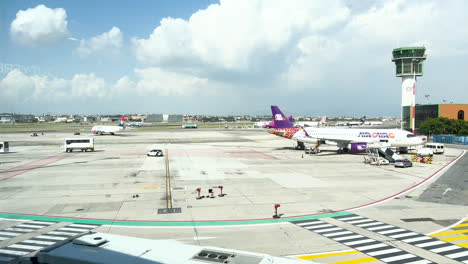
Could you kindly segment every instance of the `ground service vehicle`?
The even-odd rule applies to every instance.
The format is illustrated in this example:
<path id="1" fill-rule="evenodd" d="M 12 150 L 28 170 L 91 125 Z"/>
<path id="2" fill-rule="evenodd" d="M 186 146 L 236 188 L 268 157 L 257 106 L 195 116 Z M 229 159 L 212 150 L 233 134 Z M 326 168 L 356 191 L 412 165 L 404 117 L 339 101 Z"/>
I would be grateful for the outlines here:
<path id="1" fill-rule="evenodd" d="M 0 153 L 9 152 L 9 142 L 0 142 Z"/>
<path id="2" fill-rule="evenodd" d="M 444 144 L 440 143 L 427 143 L 425 144 L 425 148 L 433 149 L 432 150 L 435 155 L 436 154 L 443 154 L 444 152 Z"/>
<path id="3" fill-rule="evenodd" d="M 395 160 L 395 167 L 400 167 L 404 168 L 408 167 L 412 167 L 412 162 L 410 160 L 406 159 L 399 159 Z"/>
<path id="4" fill-rule="evenodd" d="M 64 146 L 65 152 L 71 152 L 74 150 L 80 150 L 84 152 L 87 151 L 94 151 L 94 139 L 92 138 L 67 138 L 69 139 L 64 139 L 65 144 Z"/>
<path id="5" fill-rule="evenodd" d="M 150 150 L 147 154 L 147 156 L 157 157 L 160 156 L 164 156 L 163 153 L 163 151 L 158 149 L 152 149 L 154 150 Z"/>

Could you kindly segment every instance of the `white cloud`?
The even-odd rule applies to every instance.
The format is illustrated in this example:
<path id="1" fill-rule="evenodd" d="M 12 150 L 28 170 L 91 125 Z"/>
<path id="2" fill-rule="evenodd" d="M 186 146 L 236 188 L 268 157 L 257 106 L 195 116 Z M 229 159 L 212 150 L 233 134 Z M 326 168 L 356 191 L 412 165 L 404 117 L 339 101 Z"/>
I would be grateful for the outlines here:
<path id="1" fill-rule="evenodd" d="M 67 12 L 62 8 L 51 9 L 43 5 L 38 5 L 38 6 L 24 10 L 19 10 L 16 15 L 16 17 L 12 22 L 10 28 L 10 33 L 13 40 L 23 45 L 34 46 L 56 42 L 68 36 L 67 21 Z"/>
<path id="2" fill-rule="evenodd" d="M 203 89 L 207 87 L 208 80 L 203 78 L 199 78 L 195 76 L 162 70 L 161 68 L 153 67 L 152 68 L 136 69 L 135 71 L 139 78 L 136 88 L 140 95 L 149 95 L 154 94 L 164 96 L 174 95 L 178 96 L 199 94 L 204 93 Z"/>
<path id="3" fill-rule="evenodd" d="M 119 53 L 123 43 L 123 35 L 118 27 L 113 27 L 108 31 L 96 36 L 89 39 L 85 39 L 80 41 L 80 45 L 77 49 L 78 54 L 83 57 L 87 57 L 93 55 L 109 55 L 111 56 L 116 55 Z"/>
<path id="4" fill-rule="evenodd" d="M 267 0 L 222 0 L 219 5 L 214 4 L 193 14 L 188 21 L 180 19 L 165 18 L 147 39 L 135 39 L 134 44 L 137 58 L 143 63 L 156 66 L 167 65 L 174 65 L 184 67 L 202 65 L 207 68 L 213 67 L 227 70 L 244 72 L 253 71 L 258 71 L 265 66 L 272 67 L 271 62 L 280 63 L 279 69 L 287 62 L 288 56 L 295 52 L 295 46 L 298 40 L 307 35 L 324 30 L 345 20 L 349 14 L 349 10 L 339 1 L 317 1 L 299 0 L 294 3 L 279 0 L 273 1 Z"/>
<path id="5" fill-rule="evenodd" d="M 374 6 L 355 16 L 351 19 L 343 31 L 346 36 L 351 40 L 363 46 L 374 46 L 381 49 L 384 44 L 395 46 L 407 46 L 417 44 L 429 47 L 431 56 L 465 53 L 465 55 L 468 51 L 468 33 L 465 28 L 468 26 L 466 19 L 465 11 L 468 7 L 468 2 L 455 0 L 442 2 L 438 1 L 412 1 L 395 0 L 383 2 L 380 6 Z"/>
<path id="6" fill-rule="evenodd" d="M 288 70 L 281 75 L 281 79 L 287 83 L 285 83 L 290 89 L 311 87 L 311 83 L 319 83 L 325 75 L 329 72 L 324 65 L 332 65 L 338 61 L 343 54 L 344 46 L 342 42 L 327 37 L 316 35 L 312 35 L 301 39 L 296 47 L 300 50 L 300 54 L 295 61 L 291 63 Z"/>
<path id="7" fill-rule="evenodd" d="M 89 74 L 77 74 L 72 78 L 71 83 L 71 92 L 74 97 L 85 97 L 98 98 L 102 98 L 108 95 L 108 87 L 104 79 L 96 77 L 94 73 Z"/>
<path id="8" fill-rule="evenodd" d="M 127 94 L 133 94 L 133 93 L 135 90 L 136 84 L 127 76 L 122 76 L 112 87 L 112 91 L 111 95 L 113 96 L 117 96 Z"/>
<path id="9" fill-rule="evenodd" d="M 56 78 L 50 78 L 46 76 L 31 75 L 31 76 L 25 74 L 19 70 L 15 69 L 7 74 L 4 79 L 0 80 L 0 90 L 6 98 L 12 99 L 20 101 L 41 100 L 45 99 L 52 101 L 60 99 L 65 97 L 67 93 L 68 81 L 64 79 Z"/>
<path id="10" fill-rule="evenodd" d="M 362 6 L 353 13 L 343 1 L 319 1 L 299 0 L 291 2 L 286 1 L 254 0 L 222 0 L 218 3 L 196 12 L 187 20 L 176 18 L 164 18 L 147 38 L 133 40 L 134 47 L 137 59 L 144 64 L 179 73 L 189 74 L 210 81 L 214 80 L 239 87 L 256 87 L 305 88 L 320 89 L 324 87 L 323 82 L 334 83 L 342 81 L 334 77 L 339 74 L 352 76 L 391 67 L 391 50 L 396 47 L 417 44 L 426 46 L 431 56 L 453 54 L 468 54 L 468 33 L 464 10 L 468 9 L 466 1 L 453 1 L 447 2 L 419 0 L 409 2 L 400 0 L 376 1 L 366 8 Z M 360 66 L 356 67 L 358 61 Z"/>
<path id="11" fill-rule="evenodd" d="M 69 83 L 67 80 L 60 78 L 52 78 L 44 76 L 39 76 L 35 75 L 30 77 L 31 80 L 34 84 L 34 93 L 33 98 L 38 99 L 57 100 L 61 100 L 67 97 L 68 93 L 67 86 L 68 88 Z"/>
<path id="12" fill-rule="evenodd" d="M 109 87 L 103 79 L 95 76 L 95 74 L 77 74 L 70 80 L 59 78 L 52 78 L 47 76 L 33 75 L 27 75 L 20 71 L 21 70 L 14 69 L 7 74 L 0 82 L 0 94 L 6 98 L 19 101 L 31 101 L 38 100 L 45 101 L 70 100 L 84 98 L 101 98 L 107 96 L 109 93 Z"/>
<path id="13" fill-rule="evenodd" d="M 34 84 L 32 80 L 28 76 L 24 75 L 21 71 L 14 69 L 7 74 L 4 79 L 0 80 L 0 92 L 2 93 L 2 97 L 13 98 L 21 101 L 29 95 L 34 92 Z"/>
<path id="14" fill-rule="evenodd" d="M 55 101 L 59 100 L 70 101 L 93 98 L 98 99 L 123 97 L 131 95 L 150 96 L 174 96 L 197 95 L 205 95 L 214 94 L 217 87 L 221 87 L 223 85 L 205 79 L 190 75 L 167 71 L 154 67 L 150 68 L 134 69 L 137 76 L 135 81 L 126 76 L 121 77 L 114 84 L 109 84 L 102 78 L 93 73 L 85 74 L 75 74 L 71 79 L 53 78 L 45 76 L 33 75 L 27 75 L 19 70 L 15 69 L 11 71 L 2 79 L 0 79 L 0 96 L 17 101 L 32 101 L 36 100 L 47 101 Z"/>
<path id="15" fill-rule="evenodd" d="M 447 1 L 423 0 L 406 1 L 396 0 L 359 2 L 359 8 L 353 8 L 354 2 L 347 0 L 322 1 L 304 0 L 291 1 L 269 0 L 221 0 L 219 4 L 215 4 L 194 13 L 189 19 L 163 18 L 149 36 L 133 39 L 134 54 L 140 64 L 133 72 L 114 81 L 106 81 L 96 74 L 79 74 L 65 81 L 66 89 L 56 89 L 69 92 L 69 97 L 121 98 L 126 100 L 130 95 L 139 97 L 138 102 L 159 97 L 160 102 L 169 104 L 201 95 L 216 95 L 217 100 L 205 101 L 207 110 L 216 101 L 220 105 L 231 103 L 235 105 L 250 102 L 288 100 L 296 106 L 324 108 L 332 103 L 345 111 L 357 105 L 348 99 L 361 93 L 370 102 L 381 102 L 382 97 L 388 98 L 379 109 L 389 109 L 394 112 L 399 111 L 399 82 L 394 76 L 394 68 L 391 58 L 391 49 L 405 46 L 424 45 L 429 49 L 425 70 L 438 73 L 421 77 L 421 87 L 435 98 L 445 96 L 439 87 L 448 85 L 442 75 L 451 74 L 450 85 L 454 92 L 466 98 L 461 77 L 464 73 L 463 62 L 468 54 L 468 23 L 465 13 L 468 8 L 468 2 L 460 0 Z M 119 28 L 114 27 L 110 31 L 82 41 L 77 51 L 82 56 L 92 56 L 121 48 L 123 38 Z M 18 89 L 4 89 L 11 96 L 18 94 L 32 94 L 45 99 L 48 85 L 55 80 L 55 86 L 62 86 L 60 79 L 40 79 L 45 84 L 38 87 L 39 77 L 24 78 L 17 73 L 17 80 L 11 76 L 2 80 L 2 85 L 14 86 Z M 446 66 L 455 60 L 453 69 Z M 433 90 L 429 92 L 428 84 L 433 85 Z M 73 79 L 76 84 L 72 90 Z"/>

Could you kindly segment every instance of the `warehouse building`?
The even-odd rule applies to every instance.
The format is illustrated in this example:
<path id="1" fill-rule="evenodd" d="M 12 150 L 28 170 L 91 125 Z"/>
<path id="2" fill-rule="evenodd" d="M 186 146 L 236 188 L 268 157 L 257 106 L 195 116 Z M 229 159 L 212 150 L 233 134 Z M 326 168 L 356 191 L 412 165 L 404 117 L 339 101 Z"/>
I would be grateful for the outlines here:
<path id="1" fill-rule="evenodd" d="M 168 115 L 167 122 L 172 123 L 177 122 L 181 123 L 179 122 L 183 122 L 183 115 Z"/>
<path id="2" fill-rule="evenodd" d="M 164 120 L 163 114 L 151 114 L 146 117 L 145 122 L 149 123 L 158 122 L 163 122 Z"/>

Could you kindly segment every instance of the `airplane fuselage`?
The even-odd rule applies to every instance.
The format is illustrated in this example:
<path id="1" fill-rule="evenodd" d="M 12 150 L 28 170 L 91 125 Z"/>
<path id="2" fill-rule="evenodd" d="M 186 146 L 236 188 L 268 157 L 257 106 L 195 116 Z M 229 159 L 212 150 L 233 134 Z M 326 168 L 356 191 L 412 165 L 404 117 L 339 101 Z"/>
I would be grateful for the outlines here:
<path id="1" fill-rule="evenodd" d="M 366 143 L 385 143 L 393 147 L 406 147 L 419 145 L 423 143 L 422 139 L 413 135 L 413 134 L 407 131 L 396 129 L 358 129 L 336 128 L 309 128 L 295 128 L 273 129 L 269 132 L 271 133 L 286 138 L 305 143 L 313 143 L 330 141 L 331 142 L 335 142 L 340 146 L 344 147 L 351 143 L 355 143 L 359 142 Z"/>
<path id="2" fill-rule="evenodd" d="M 120 126 L 94 126 L 91 130 L 92 133 L 95 134 L 114 134 L 124 129 Z"/>

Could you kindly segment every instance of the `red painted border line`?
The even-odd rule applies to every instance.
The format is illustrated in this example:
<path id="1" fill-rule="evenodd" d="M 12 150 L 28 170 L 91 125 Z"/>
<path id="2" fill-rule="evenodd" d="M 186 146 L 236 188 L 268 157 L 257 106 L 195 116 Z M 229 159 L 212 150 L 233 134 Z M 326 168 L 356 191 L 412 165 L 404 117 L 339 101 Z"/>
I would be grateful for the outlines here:
<path id="1" fill-rule="evenodd" d="M 15 167 L 0 171 L 0 173 L 4 173 L 13 171 L 19 169 L 20 169 L 25 166 L 42 161 L 62 154 L 64 153 L 60 153 L 50 156 L 37 160 L 20 165 L 16 167 Z"/>
<path id="2" fill-rule="evenodd" d="M 438 173 L 457 160 L 465 154 L 465 151 L 462 151 L 458 156 L 442 167 L 435 172 L 430 176 L 424 180 L 398 193 L 383 199 L 373 202 L 359 206 L 339 210 L 320 213 L 299 215 L 292 216 L 282 217 L 283 219 L 310 216 L 347 211 L 359 209 L 391 199 L 402 194 L 419 186 L 434 177 Z M 162 222 L 160 223 L 169 222 L 194 222 L 192 220 L 165 221 L 143 220 L 133 220 L 121 219 L 123 220 L 113 219 L 91 218 L 82 217 L 60 216 L 50 215 L 30 214 L 22 213 L 0 212 L 0 213 L 5 214 L 11 214 L 32 216 L 51 217 L 74 219 L 92 220 L 113 221 L 141 222 Z M 247 221 L 270 220 L 273 218 L 259 218 L 257 219 L 248 219 L 226 220 L 199 220 L 195 222 L 224 222 Z"/>
<path id="3" fill-rule="evenodd" d="M 423 184 L 427 181 L 431 179 L 437 174 L 451 164 L 461 158 L 465 153 L 464 149 L 458 156 L 442 167 L 435 172 L 430 176 L 422 181 L 406 189 L 386 198 L 377 201 L 362 205 L 350 208 L 344 209 L 338 211 L 349 211 L 358 209 L 373 205 L 379 203 L 380 203 L 398 196 L 410 191 Z"/>
<path id="4" fill-rule="evenodd" d="M 17 176 L 33 170 L 35 169 L 42 168 L 45 166 L 58 161 L 66 158 L 71 156 L 72 155 L 67 155 L 63 153 L 59 153 L 59 154 L 48 157 L 49 158 L 55 157 L 61 154 L 63 154 L 64 155 L 48 162 L 42 164 L 31 168 L 21 170 L 17 173 L 8 177 L 0 179 L 0 181 L 3 181 Z M 46 160 L 47 158 L 43 159 L 40 160 Z M 20 165 L 19 167 L 21 167 Z"/>
<path id="5" fill-rule="evenodd" d="M 146 152 L 110 152 L 97 150 L 93 152 L 92 153 L 95 154 L 100 154 L 117 155 L 145 155 L 148 153 Z M 86 154 L 85 153 L 78 152 L 75 154 L 82 154 L 84 155 Z M 87 153 L 86 155 L 89 155 L 90 153 Z"/>

